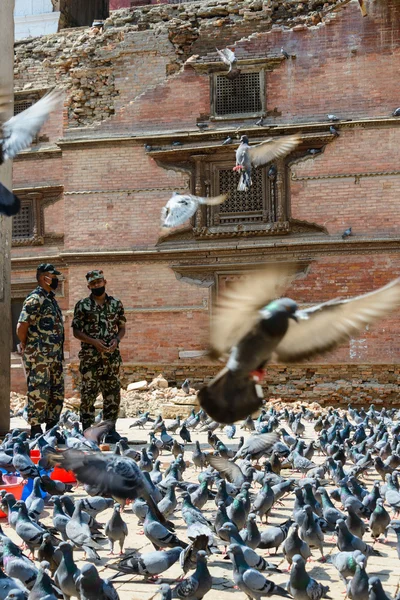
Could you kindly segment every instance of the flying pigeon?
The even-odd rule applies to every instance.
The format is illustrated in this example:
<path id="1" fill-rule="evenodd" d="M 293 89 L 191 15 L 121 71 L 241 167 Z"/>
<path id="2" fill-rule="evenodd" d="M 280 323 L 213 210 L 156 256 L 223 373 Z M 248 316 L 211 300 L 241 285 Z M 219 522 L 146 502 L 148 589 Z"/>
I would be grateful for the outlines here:
<path id="1" fill-rule="evenodd" d="M 333 349 L 375 322 L 389 314 L 400 305 L 400 278 L 375 291 L 353 298 L 332 300 L 300 311 L 295 300 L 280 297 L 290 278 L 290 270 L 280 266 L 262 270 L 232 285 L 222 293 L 216 303 L 211 330 L 211 348 L 210 355 L 214 358 L 219 358 L 230 352 L 226 365 L 209 384 L 203 387 L 198 394 L 200 404 L 210 417 L 221 423 L 230 424 L 257 410 L 262 403 L 262 390 L 254 381 L 263 376 L 262 369 L 271 359 L 283 363 L 298 362 Z"/>
<path id="2" fill-rule="evenodd" d="M 233 170 L 240 172 L 240 178 L 237 191 L 249 191 L 252 184 L 251 175 L 251 168 L 264 165 L 270 162 L 275 158 L 285 156 L 295 148 L 300 143 L 300 139 L 298 135 L 293 135 L 274 138 L 270 138 L 263 142 L 254 146 L 249 146 L 249 138 L 244 134 L 240 139 L 240 144 L 236 151 L 236 165 Z"/>
<path id="3" fill-rule="evenodd" d="M 47 94 L 37 102 L 24 111 L 12 117 L 0 126 L 0 165 L 8 160 L 12 160 L 18 153 L 30 146 L 33 140 L 39 132 L 53 110 L 61 103 L 63 96 L 61 90 L 56 89 Z M 20 208 L 20 201 L 13 193 L 0 183 L 0 213 L 8 216 L 12 216 L 18 213 Z M 3 101 L 0 105 L 0 124 L 8 102 L 7 101 Z"/>
<path id="4" fill-rule="evenodd" d="M 182 194 L 174 193 L 162 210 L 161 215 L 161 224 L 162 228 L 167 228 L 175 227 L 182 224 L 193 216 L 201 205 L 215 206 L 222 203 L 226 200 L 227 196 L 226 194 L 210 198 L 199 197 L 189 194 Z"/>
<path id="5" fill-rule="evenodd" d="M 237 61 L 237 59 L 234 52 L 228 48 L 222 49 L 224 50 L 218 50 L 216 47 L 216 50 L 219 56 L 223 63 L 227 65 L 229 68 L 228 74 L 232 71 L 233 66 Z"/>
<path id="6" fill-rule="evenodd" d="M 365 0 L 358 0 L 359 5 L 360 7 L 361 13 L 363 17 L 368 16 L 367 7 L 366 9 L 366 4 Z"/>

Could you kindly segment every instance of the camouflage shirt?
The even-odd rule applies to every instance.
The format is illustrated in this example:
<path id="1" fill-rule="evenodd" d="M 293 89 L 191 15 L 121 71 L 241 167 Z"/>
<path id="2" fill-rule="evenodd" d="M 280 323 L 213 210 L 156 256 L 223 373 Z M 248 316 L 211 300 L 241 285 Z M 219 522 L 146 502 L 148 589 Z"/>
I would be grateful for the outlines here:
<path id="1" fill-rule="evenodd" d="M 62 314 L 53 292 L 46 292 L 40 285 L 27 296 L 24 302 L 22 310 L 20 314 L 18 323 L 29 323 L 27 335 L 25 351 L 25 358 L 30 361 L 34 361 L 38 359 L 48 358 L 54 360 L 63 360 L 64 328 Z"/>
<path id="2" fill-rule="evenodd" d="M 116 337 L 121 327 L 125 324 L 126 320 L 124 313 L 124 309 L 121 301 L 106 294 L 105 301 L 103 305 L 96 303 L 91 294 L 91 296 L 77 302 L 75 306 L 73 320 L 71 326 L 76 329 L 95 339 L 98 339 L 108 344 Z M 87 343 L 81 342 L 81 351 L 79 355 L 81 358 L 86 357 L 97 356 L 100 354 L 95 347 Z M 114 358 L 114 354 L 119 354 L 118 349 L 110 355 L 108 355 L 110 359 Z"/>

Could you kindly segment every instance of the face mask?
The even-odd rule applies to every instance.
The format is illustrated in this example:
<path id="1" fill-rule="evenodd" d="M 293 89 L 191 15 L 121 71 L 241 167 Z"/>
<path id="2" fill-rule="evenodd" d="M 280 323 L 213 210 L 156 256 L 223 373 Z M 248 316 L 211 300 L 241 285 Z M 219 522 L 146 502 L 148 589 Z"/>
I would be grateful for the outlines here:
<path id="1" fill-rule="evenodd" d="M 52 278 L 49 283 L 46 281 L 50 287 L 54 290 L 56 290 L 58 286 L 59 282 L 58 278 Z"/>
<path id="2" fill-rule="evenodd" d="M 101 286 L 103 287 L 95 288 L 91 289 L 92 294 L 95 296 L 102 296 L 104 294 L 105 290 L 105 286 Z"/>

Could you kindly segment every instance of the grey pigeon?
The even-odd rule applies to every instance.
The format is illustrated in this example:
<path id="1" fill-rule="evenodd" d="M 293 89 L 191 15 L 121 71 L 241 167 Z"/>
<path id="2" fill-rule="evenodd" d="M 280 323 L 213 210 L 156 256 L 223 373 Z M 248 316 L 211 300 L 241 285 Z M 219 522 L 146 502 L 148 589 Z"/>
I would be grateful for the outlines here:
<path id="1" fill-rule="evenodd" d="M 100 513 L 109 508 L 112 508 L 114 504 L 113 500 L 110 498 L 105 498 L 98 496 L 94 497 L 88 497 L 82 499 L 82 509 L 94 518 Z"/>
<path id="2" fill-rule="evenodd" d="M 78 597 L 77 580 L 80 574 L 80 571 L 74 562 L 72 545 L 68 542 L 62 542 L 58 547 L 62 554 L 62 559 L 54 575 L 54 580 L 56 584 L 62 592 L 65 598 Z"/>
<path id="3" fill-rule="evenodd" d="M 288 60 L 289 58 L 290 60 L 290 55 L 287 53 L 283 47 L 281 47 L 281 53 L 284 58 Z"/>
<path id="4" fill-rule="evenodd" d="M 61 499 L 57 496 L 50 497 L 50 501 L 54 504 L 52 521 L 54 526 L 61 534 L 64 541 L 68 539 L 66 532 L 66 526 L 69 521 L 71 517 L 65 514 L 62 508 Z"/>
<path id="5" fill-rule="evenodd" d="M 328 120 L 332 122 L 336 122 L 340 120 L 338 117 L 333 114 L 328 114 L 327 116 Z"/>
<path id="6" fill-rule="evenodd" d="M 12 589 L 12 591 L 11 589 L 5 599 L 6 600 L 26 600 L 27 597 L 25 592 L 16 588 Z"/>
<path id="7" fill-rule="evenodd" d="M 365 555 L 360 555 L 356 557 L 356 570 L 354 576 L 348 584 L 347 587 L 347 593 L 348 597 L 352 600 L 368 600 L 369 598 L 368 582 L 369 580 L 368 576 L 365 570 Z"/>
<path id="8" fill-rule="evenodd" d="M 12 117 L 5 122 L 1 123 L 0 136 L 0 165 L 8 160 L 12 160 L 16 155 L 30 145 L 48 118 L 50 113 L 62 102 L 62 93 L 58 90 L 53 90 L 24 111 Z M 0 183 L 0 213 L 9 216 L 17 214 L 20 207 L 20 203 L 19 199 Z M 0 107 L 0 114 L 3 113 L 7 103 L 2 99 Z"/>
<path id="9" fill-rule="evenodd" d="M 314 514 L 310 505 L 305 505 L 304 509 L 305 515 L 300 527 L 299 534 L 302 540 L 308 544 L 310 548 L 318 548 L 321 554 L 322 559 L 325 560 L 323 548 L 324 539 L 324 535 L 319 524 L 318 519 Z"/>
<path id="10" fill-rule="evenodd" d="M 90 564 L 85 564 L 82 568 L 79 576 L 77 582 L 80 595 L 80 600 L 119 600 L 119 595 L 110 581 L 101 579 L 95 566 Z"/>
<path id="11" fill-rule="evenodd" d="M 198 440 L 196 440 L 195 445 L 195 449 L 192 454 L 192 461 L 195 467 L 195 469 L 200 468 L 202 471 L 206 464 L 206 457 L 205 453 L 201 451 L 200 444 Z"/>
<path id="12" fill-rule="evenodd" d="M 369 600 L 391 600 L 387 595 L 383 589 L 381 581 L 378 576 L 373 576 L 375 577 L 370 577 L 368 582 Z"/>
<path id="13" fill-rule="evenodd" d="M 354 550 L 359 550 L 366 556 L 380 556 L 381 554 L 363 541 L 362 539 L 358 537 L 353 535 L 348 529 L 346 524 L 344 520 L 338 520 L 336 525 L 337 537 L 337 546 L 340 551 L 350 552 Z"/>
<path id="14" fill-rule="evenodd" d="M 25 503 L 22 501 L 18 501 L 14 506 L 19 508 L 18 518 L 16 524 L 16 532 L 29 548 L 33 556 L 34 550 L 40 546 L 42 542 L 43 536 L 46 531 L 35 522 L 29 518 Z"/>
<path id="15" fill-rule="evenodd" d="M 182 194 L 174 193 L 167 203 L 162 209 L 161 216 L 161 227 L 166 229 L 180 225 L 184 223 L 194 215 L 198 209 L 200 205 L 216 206 L 222 203 L 226 200 L 227 196 L 226 194 L 213 197 L 201 197 L 190 194 Z"/>
<path id="16" fill-rule="evenodd" d="M 182 552 L 182 548 L 178 546 L 167 550 L 154 551 L 142 554 L 138 553 L 131 553 L 118 562 L 116 565 L 112 564 L 108 565 L 110 568 L 118 571 L 122 574 L 131 574 L 144 576 L 146 580 L 154 578 L 163 573 L 178 561 Z"/>
<path id="17" fill-rule="evenodd" d="M 347 579 L 354 577 L 356 569 L 357 561 L 357 557 L 364 556 L 360 550 L 356 550 L 351 552 L 340 552 L 329 557 L 329 562 L 331 562 L 337 570 L 341 578 L 345 584 L 347 589 Z"/>
<path id="18" fill-rule="evenodd" d="M 400 107 L 397 108 L 393 111 L 392 116 L 396 117 L 400 116 Z"/>
<path id="19" fill-rule="evenodd" d="M 240 139 L 240 144 L 236 152 L 236 165 L 234 170 L 240 172 L 240 179 L 237 190 L 240 191 L 248 192 L 252 185 L 251 172 L 251 168 L 266 164 L 278 157 L 284 156 L 293 150 L 300 143 L 300 138 L 296 135 L 284 136 L 275 138 L 271 138 L 255 146 L 249 146 L 249 138 L 244 134 Z"/>
<path id="20" fill-rule="evenodd" d="M 277 550 L 282 543 L 287 538 L 288 534 L 291 524 L 293 524 L 293 520 L 290 519 L 278 526 L 272 526 L 261 532 L 261 540 L 259 546 L 260 549 L 267 549 L 269 550 L 274 548 L 276 555 Z"/>
<path id="21" fill-rule="evenodd" d="M 89 527 L 87 523 L 85 523 L 82 517 L 82 500 L 77 500 L 74 512 L 70 520 L 66 525 L 66 533 L 68 537 L 77 547 L 82 548 L 90 559 L 100 559 L 96 551 L 96 550 L 102 548 L 93 538 Z"/>
<path id="22" fill-rule="evenodd" d="M 341 239 L 346 239 L 347 237 L 352 236 L 352 227 L 348 227 L 343 233 L 341 237 L 343 238 Z"/>
<path id="23" fill-rule="evenodd" d="M 220 532 L 226 532 L 229 540 L 229 544 L 236 544 L 241 547 L 246 564 L 251 568 L 253 568 L 259 571 L 267 571 L 280 572 L 280 570 L 274 565 L 270 563 L 245 544 L 241 538 L 237 527 L 232 523 L 229 522 L 224 524 L 220 530 Z"/>
<path id="24" fill-rule="evenodd" d="M 329 586 L 325 586 L 315 580 L 306 572 L 304 559 L 299 555 L 292 556 L 292 566 L 288 588 L 295 600 L 319 600 L 322 598 L 328 598 Z"/>
<path id="25" fill-rule="evenodd" d="M 187 600 L 200 600 L 209 592 L 212 587 L 212 578 L 207 567 L 207 556 L 206 552 L 200 550 L 197 554 L 197 566 L 195 572 L 190 576 L 178 583 L 172 592 L 172 598 L 179 598 Z"/>
<path id="26" fill-rule="evenodd" d="M 29 600 L 57 600 L 56 591 L 53 585 L 50 577 L 46 571 L 48 566 L 49 566 L 47 562 L 43 561 L 40 566 L 36 580 L 29 594 Z"/>
<path id="27" fill-rule="evenodd" d="M 167 491 L 164 497 L 158 504 L 158 508 L 165 518 L 168 519 L 174 512 L 176 508 L 177 504 L 177 500 L 175 492 L 175 484 L 171 484 L 167 487 Z"/>
<path id="28" fill-rule="evenodd" d="M 20 475 L 26 479 L 32 478 L 39 477 L 39 472 L 37 467 L 32 461 L 30 457 L 26 452 L 22 443 L 15 443 L 13 450 L 13 465 Z"/>
<path id="29" fill-rule="evenodd" d="M 115 503 L 112 516 L 105 526 L 105 534 L 110 542 L 110 554 L 113 554 L 114 547 L 114 543 L 118 541 L 120 548 L 120 554 L 123 554 L 123 548 L 126 536 L 128 535 L 128 529 L 127 525 L 123 520 L 121 516 L 121 506 L 119 503 Z"/>
<path id="30" fill-rule="evenodd" d="M 27 598 L 24 592 L 26 588 L 17 580 L 8 576 L 0 568 L 0 600 L 4 600 L 13 590 L 18 590 L 19 593 L 23 593 L 23 599 Z"/>
<path id="31" fill-rule="evenodd" d="M 383 505 L 383 500 L 379 497 L 376 502 L 376 506 L 375 510 L 371 514 L 369 523 L 371 531 L 371 536 L 376 540 L 383 534 L 387 537 L 387 531 L 389 524 L 390 526 L 391 519 L 389 514 L 386 510 Z"/>
<path id="32" fill-rule="evenodd" d="M 23 554 L 19 547 L 7 538 L 3 540 L 3 564 L 5 573 L 10 577 L 15 578 L 22 582 L 28 589 L 32 588 L 37 577 L 38 571 L 34 563 L 30 559 L 23 555 Z"/>
<path id="33" fill-rule="evenodd" d="M 300 526 L 296 523 L 292 525 L 287 538 L 286 539 L 283 544 L 282 551 L 284 556 L 289 564 L 291 566 L 293 556 L 300 555 L 305 561 L 312 556 L 310 548 L 307 543 L 300 538 L 298 534 L 299 527 Z"/>
<path id="34" fill-rule="evenodd" d="M 41 493 L 40 481 L 41 481 L 40 477 L 35 477 L 31 494 L 26 498 L 25 503 L 28 510 L 30 514 L 34 516 L 35 520 L 39 518 L 44 509 L 44 505 L 45 503 Z"/>
<path id="35" fill-rule="evenodd" d="M 258 547 L 261 541 L 261 535 L 256 522 L 256 517 L 255 513 L 250 513 L 247 519 L 246 528 L 240 531 L 240 535 L 245 544 L 254 550 Z"/>
<path id="36" fill-rule="evenodd" d="M 349 530 L 352 534 L 357 536 L 362 539 L 367 529 L 367 527 L 362 519 L 358 515 L 352 506 L 348 504 L 344 507 L 347 509 L 348 515 L 345 521 L 347 526 Z"/>
<path id="37" fill-rule="evenodd" d="M 284 597 L 290 597 L 290 594 L 283 588 L 272 581 L 265 578 L 263 574 L 256 570 L 248 567 L 244 558 L 243 552 L 240 546 L 236 544 L 231 544 L 228 549 L 229 556 L 233 564 L 233 579 L 238 588 L 245 593 L 247 597 L 255 600 L 259 600 L 263 597 L 276 595 Z"/>
<path id="38" fill-rule="evenodd" d="M 272 488 L 267 481 L 257 495 L 255 499 L 253 504 L 252 511 L 259 516 L 261 522 L 264 515 L 266 524 L 268 520 L 268 515 L 273 505 L 275 500 L 275 496 Z"/>
<path id="39" fill-rule="evenodd" d="M 163 525 L 159 522 L 152 509 L 148 509 L 144 522 L 144 532 L 146 536 L 151 542 L 156 550 L 167 547 L 171 548 L 179 546 L 185 548 L 188 544 L 178 539 L 176 535 L 172 533 Z"/>
<path id="40" fill-rule="evenodd" d="M 254 379 L 272 358 L 280 362 L 297 362 L 326 352 L 336 347 L 374 322 L 388 314 L 400 305 L 400 278 L 373 292 L 345 300 L 332 300 L 300 311 L 296 302 L 288 298 L 282 298 L 269 302 L 272 297 L 280 297 L 293 274 L 287 269 L 269 267 L 257 272 L 230 286 L 220 294 L 213 310 L 213 321 L 211 325 L 210 355 L 216 359 L 230 352 L 227 364 L 208 385 L 204 386 L 198 393 L 200 405 L 214 419 L 225 424 L 230 424 L 256 410 L 262 404 L 262 394 Z"/>

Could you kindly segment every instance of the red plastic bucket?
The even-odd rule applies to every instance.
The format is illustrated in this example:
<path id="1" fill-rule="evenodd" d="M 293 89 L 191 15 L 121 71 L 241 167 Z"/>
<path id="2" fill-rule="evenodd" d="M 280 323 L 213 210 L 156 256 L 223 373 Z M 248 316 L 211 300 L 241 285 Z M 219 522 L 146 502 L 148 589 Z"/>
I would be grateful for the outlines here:
<path id="1" fill-rule="evenodd" d="M 5 490 L 8 492 L 13 494 L 17 500 L 21 500 L 23 490 L 24 488 L 25 480 L 21 477 L 10 475 L 3 475 L 3 480 L 7 483 L 4 485 L 0 485 L 0 490 Z M 0 509 L 0 518 L 6 518 L 7 514 Z"/>
<path id="2" fill-rule="evenodd" d="M 40 460 L 41 456 L 40 450 L 31 450 L 30 453 L 30 457 L 32 461 L 34 464 L 38 464 L 39 460 Z"/>
<path id="3" fill-rule="evenodd" d="M 76 483 L 76 479 L 74 473 L 71 471 L 67 471 L 64 469 L 56 466 L 50 476 L 50 479 L 55 480 L 61 481 L 62 482 L 68 484 Z"/>

